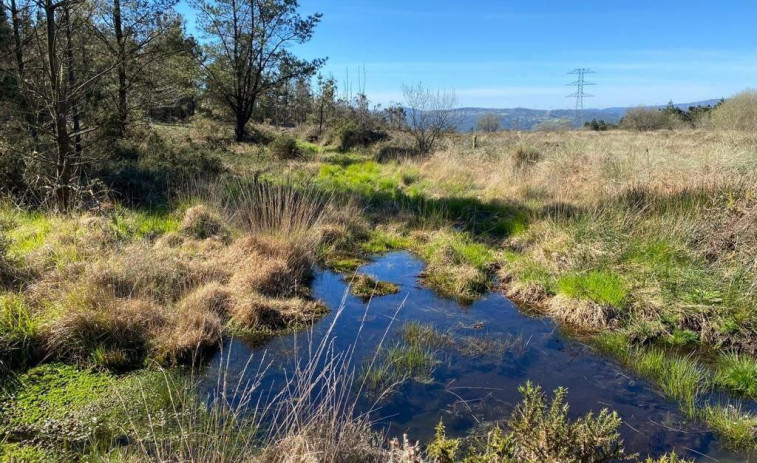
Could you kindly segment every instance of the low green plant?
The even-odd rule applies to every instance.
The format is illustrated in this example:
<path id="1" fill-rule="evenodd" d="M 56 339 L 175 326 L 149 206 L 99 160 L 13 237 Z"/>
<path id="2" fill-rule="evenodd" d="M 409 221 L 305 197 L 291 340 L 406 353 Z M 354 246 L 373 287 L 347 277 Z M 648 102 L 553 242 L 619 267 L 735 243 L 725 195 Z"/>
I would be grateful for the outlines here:
<path id="1" fill-rule="evenodd" d="M 540 387 L 529 382 L 519 388 L 523 398 L 517 405 L 504 427 L 495 427 L 483 439 L 478 438 L 468 445 L 460 439 L 447 439 L 442 422 L 437 426 L 435 439 L 428 447 L 430 456 L 441 462 L 464 461 L 474 463 L 486 463 L 494 461 L 529 463 L 555 462 L 568 463 L 599 463 L 609 461 L 629 461 L 636 455 L 627 455 L 619 431 L 621 420 L 616 413 L 611 413 L 605 409 L 596 415 L 589 413 L 572 421 L 568 416 L 569 408 L 565 401 L 567 391 L 561 387 L 554 391 L 554 396 L 550 403 Z"/>
<path id="2" fill-rule="evenodd" d="M 740 354 L 736 352 L 722 353 L 716 363 L 716 373 L 714 379 L 716 385 L 734 393 L 751 398 L 757 398 L 757 360 L 745 354 Z"/>
<path id="3" fill-rule="evenodd" d="M 559 292 L 571 297 L 579 299 L 588 299 L 600 304 L 605 304 L 614 307 L 623 308 L 626 302 L 629 292 L 626 284 L 622 278 L 616 273 L 602 270 L 596 270 L 585 273 L 570 273 L 562 276 L 557 280 L 557 287 Z"/>

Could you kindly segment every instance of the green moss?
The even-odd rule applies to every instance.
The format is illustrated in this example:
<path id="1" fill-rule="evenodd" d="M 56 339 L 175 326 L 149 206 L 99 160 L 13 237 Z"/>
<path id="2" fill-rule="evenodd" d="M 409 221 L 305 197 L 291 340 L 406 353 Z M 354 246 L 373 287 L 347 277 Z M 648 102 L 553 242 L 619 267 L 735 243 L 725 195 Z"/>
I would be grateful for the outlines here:
<path id="1" fill-rule="evenodd" d="M 605 271 L 596 270 L 585 273 L 572 273 L 561 276 L 557 282 L 557 287 L 559 292 L 568 296 L 579 299 L 588 299 L 598 303 L 620 308 L 624 307 L 628 296 L 628 289 L 624 280 L 617 273 Z"/>
<path id="2" fill-rule="evenodd" d="M 0 443 L 0 463 L 59 463 L 61 459 L 48 450 L 37 446 L 20 444 L 21 443 Z"/>

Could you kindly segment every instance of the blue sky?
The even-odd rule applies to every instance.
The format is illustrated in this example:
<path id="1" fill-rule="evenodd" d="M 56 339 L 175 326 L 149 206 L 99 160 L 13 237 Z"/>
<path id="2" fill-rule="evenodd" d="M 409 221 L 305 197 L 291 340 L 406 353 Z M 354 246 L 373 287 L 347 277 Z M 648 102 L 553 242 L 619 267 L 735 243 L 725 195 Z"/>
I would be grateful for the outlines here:
<path id="1" fill-rule="evenodd" d="M 344 86 L 347 76 L 354 92 L 360 88 L 358 75 L 364 71 L 365 89 L 372 101 L 384 104 L 401 100 L 401 84 L 421 81 L 428 86 L 455 89 L 461 106 L 495 107 L 568 108 L 574 103 L 564 96 L 573 91 L 564 85 L 573 79 L 566 73 L 575 67 L 588 67 L 598 72 L 590 78 L 599 85 L 586 89 L 597 96 L 586 101 L 587 108 L 694 101 L 728 96 L 749 87 L 757 87 L 757 34 L 753 31 L 757 13 L 757 2 L 750 0 L 637 0 L 633 1 L 493 0 L 301 0 L 302 13 L 321 12 L 324 17 L 311 42 L 294 50 L 303 57 L 329 57 L 323 73 L 333 75 Z"/>

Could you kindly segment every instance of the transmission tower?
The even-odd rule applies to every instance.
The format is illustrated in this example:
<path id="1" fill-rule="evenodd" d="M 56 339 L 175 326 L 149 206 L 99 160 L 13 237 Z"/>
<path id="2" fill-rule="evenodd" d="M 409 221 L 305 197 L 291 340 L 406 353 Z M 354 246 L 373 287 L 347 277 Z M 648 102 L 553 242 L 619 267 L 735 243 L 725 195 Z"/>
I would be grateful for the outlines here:
<path id="1" fill-rule="evenodd" d="M 576 92 L 567 96 L 576 99 L 575 108 L 575 121 L 579 128 L 583 126 L 584 122 L 584 98 L 592 97 L 595 96 L 584 92 L 584 87 L 587 86 L 596 85 L 595 83 L 586 81 L 584 76 L 587 74 L 594 74 L 595 72 L 587 68 L 578 68 L 568 73 L 570 75 L 577 75 L 577 80 L 566 85 L 576 87 Z"/>

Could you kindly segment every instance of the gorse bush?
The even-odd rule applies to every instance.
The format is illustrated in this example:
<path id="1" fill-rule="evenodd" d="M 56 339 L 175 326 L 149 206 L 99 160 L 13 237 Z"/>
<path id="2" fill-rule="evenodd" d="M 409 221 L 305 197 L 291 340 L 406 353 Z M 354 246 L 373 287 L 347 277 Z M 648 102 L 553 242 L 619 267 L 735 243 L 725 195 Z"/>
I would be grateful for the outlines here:
<path id="1" fill-rule="evenodd" d="M 748 131 L 753 132 L 757 131 L 757 90 L 751 89 L 740 93 L 728 99 L 719 106 L 712 112 L 711 119 L 712 125 L 718 129 L 727 130 Z"/>
<path id="2" fill-rule="evenodd" d="M 565 402 L 566 390 L 561 388 L 556 390 L 550 404 L 540 387 L 529 383 L 519 388 L 524 399 L 516 406 L 505 426 L 496 428 L 472 443 L 447 438 L 442 424 L 438 425 L 435 439 L 429 446 L 429 456 L 437 463 L 450 463 L 458 461 L 475 462 L 501 462 L 536 463 L 549 462 L 572 463 L 599 463 L 611 461 L 626 461 L 635 457 L 626 455 L 623 442 L 618 431 L 621 421 L 617 414 L 603 410 L 596 416 L 590 413 L 572 421 L 568 416 L 568 407 Z"/>
<path id="3" fill-rule="evenodd" d="M 630 130 L 641 131 L 670 130 L 679 127 L 681 122 L 679 118 L 669 112 L 653 108 L 638 107 L 628 111 L 621 120 L 619 126 L 624 129 Z"/>

